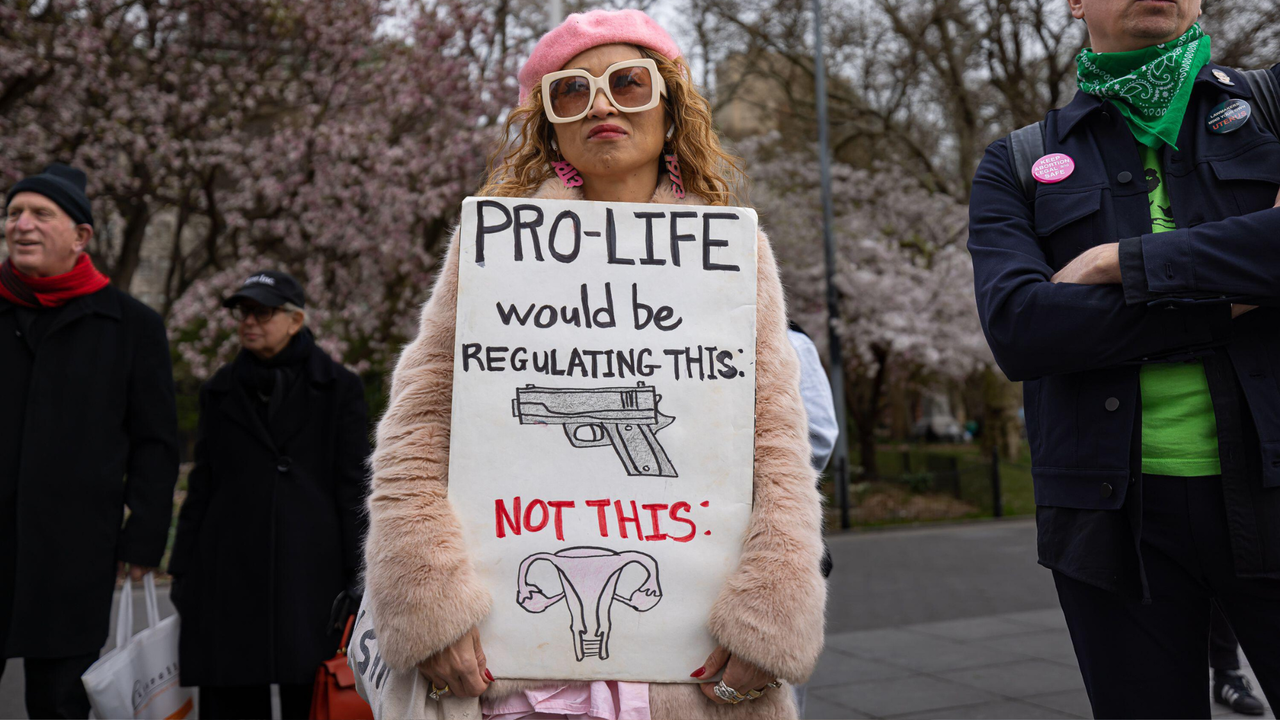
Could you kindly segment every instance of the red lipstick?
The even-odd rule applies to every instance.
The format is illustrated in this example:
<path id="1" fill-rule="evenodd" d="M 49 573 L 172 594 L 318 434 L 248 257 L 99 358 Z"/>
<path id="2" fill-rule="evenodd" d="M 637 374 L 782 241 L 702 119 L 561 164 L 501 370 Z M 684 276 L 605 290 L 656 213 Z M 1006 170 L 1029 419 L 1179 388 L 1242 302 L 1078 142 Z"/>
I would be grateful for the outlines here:
<path id="1" fill-rule="evenodd" d="M 621 127 L 613 124 L 605 123 L 593 127 L 588 132 L 588 139 L 615 139 L 625 137 L 628 133 Z"/>

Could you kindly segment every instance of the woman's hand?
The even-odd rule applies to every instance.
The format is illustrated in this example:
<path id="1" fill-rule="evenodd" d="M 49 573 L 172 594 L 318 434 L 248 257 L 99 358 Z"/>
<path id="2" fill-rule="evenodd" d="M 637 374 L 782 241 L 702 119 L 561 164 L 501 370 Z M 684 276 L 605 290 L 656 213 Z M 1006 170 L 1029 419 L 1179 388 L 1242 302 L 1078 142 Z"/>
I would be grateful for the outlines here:
<path id="1" fill-rule="evenodd" d="M 776 680 L 773 676 L 760 668 L 746 661 L 731 656 L 728 650 L 722 646 L 716 648 L 708 658 L 704 666 L 693 672 L 690 676 L 698 678 L 712 677 L 724 667 L 722 680 L 726 686 L 745 696 L 752 690 L 763 691 Z M 707 682 L 700 685 L 704 695 L 718 704 L 729 704 L 729 702 L 715 695 L 714 689 L 717 683 Z"/>
<path id="2" fill-rule="evenodd" d="M 487 662 L 481 644 L 477 627 L 473 629 L 450 646 L 430 657 L 418 665 L 418 669 L 433 685 L 433 689 L 443 692 L 447 688 L 449 692 L 461 697 L 478 697 L 485 691 L 494 678 L 487 668 Z"/>

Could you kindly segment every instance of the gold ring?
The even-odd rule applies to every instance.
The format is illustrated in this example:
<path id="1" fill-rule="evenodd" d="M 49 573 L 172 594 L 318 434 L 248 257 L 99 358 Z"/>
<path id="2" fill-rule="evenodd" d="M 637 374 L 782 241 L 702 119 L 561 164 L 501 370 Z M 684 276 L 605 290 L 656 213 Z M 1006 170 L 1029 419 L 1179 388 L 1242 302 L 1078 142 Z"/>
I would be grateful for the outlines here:
<path id="1" fill-rule="evenodd" d="M 443 696 L 448 694 L 450 690 L 448 683 L 442 688 L 437 688 L 433 682 L 431 682 L 431 688 L 428 696 L 433 700 L 440 701 Z"/>

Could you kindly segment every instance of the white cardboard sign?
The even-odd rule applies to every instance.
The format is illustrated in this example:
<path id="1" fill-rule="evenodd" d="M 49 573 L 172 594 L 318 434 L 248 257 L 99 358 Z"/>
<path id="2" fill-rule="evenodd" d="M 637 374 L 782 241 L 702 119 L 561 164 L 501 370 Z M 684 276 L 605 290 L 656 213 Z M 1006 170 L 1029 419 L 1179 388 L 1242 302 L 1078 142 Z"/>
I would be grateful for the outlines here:
<path id="1" fill-rule="evenodd" d="M 752 503 L 754 432 L 757 215 L 746 208 L 486 198 L 468 198 L 462 208 L 449 482 L 449 497 L 461 519 L 472 559 L 493 596 L 493 609 L 480 630 L 489 665 L 500 677 L 686 682 L 715 646 L 706 628 L 710 608 L 737 562 Z"/>

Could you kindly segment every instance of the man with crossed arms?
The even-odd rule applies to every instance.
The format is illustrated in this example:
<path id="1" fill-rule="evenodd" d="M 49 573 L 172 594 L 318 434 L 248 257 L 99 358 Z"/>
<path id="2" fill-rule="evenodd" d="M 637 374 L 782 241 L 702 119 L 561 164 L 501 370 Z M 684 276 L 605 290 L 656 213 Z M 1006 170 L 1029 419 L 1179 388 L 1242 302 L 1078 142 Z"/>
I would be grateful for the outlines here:
<path id="1" fill-rule="evenodd" d="M 1211 601 L 1221 606 L 1273 707 L 1280 701 L 1280 309 L 1280 209 L 1273 209 L 1280 184 L 1280 142 L 1263 121 L 1262 104 L 1240 72 L 1208 62 L 1210 39 L 1199 26 L 1200 0 L 1066 0 L 1074 17 L 1087 23 L 1090 45 L 1077 57 L 1080 91 L 1066 107 L 1049 112 L 1043 124 L 1043 159 L 1034 165 L 1034 189 L 1021 180 L 1008 137 L 991 144 L 976 174 L 972 191 L 970 241 L 979 314 L 996 360 L 1010 379 L 1024 381 L 1026 421 L 1033 458 L 1040 563 L 1051 569 L 1096 717 L 1209 717 L 1207 652 Z"/>

